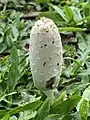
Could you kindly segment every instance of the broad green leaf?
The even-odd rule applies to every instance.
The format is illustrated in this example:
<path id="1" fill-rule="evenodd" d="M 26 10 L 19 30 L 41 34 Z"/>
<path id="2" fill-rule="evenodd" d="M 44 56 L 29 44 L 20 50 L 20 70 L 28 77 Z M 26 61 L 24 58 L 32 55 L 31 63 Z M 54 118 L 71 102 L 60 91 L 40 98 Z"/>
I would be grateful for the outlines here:
<path id="1" fill-rule="evenodd" d="M 80 105 L 80 120 L 87 120 L 89 107 L 89 101 L 88 101 L 84 99 L 83 99 Z"/>
<path id="2" fill-rule="evenodd" d="M 14 90 L 15 87 L 18 81 L 19 75 L 20 75 L 19 72 L 19 59 L 17 49 L 14 45 L 12 48 L 10 58 L 11 56 L 11 65 L 8 76 L 8 90 L 10 93 L 13 89 Z"/>
<path id="3" fill-rule="evenodd" d="M 65 9 L 64 9 L 67 17 L 70 23 L 71 20 L 73 20 L 73 15 L 74 17 L 72 10 L 69 6 L 65 6 Z"/>
<path id="4" fill-rule="evenodd" d="M 50 100 L 48 99 L 47 98 L 39 109 L 36 115 L 34 120 L 42 120 L 46 117 L 48 116 L 50 108 Z"/>
<path id="5" fill-rule="evenodd" d="M 28 110 L 32 110 L 32 111 L 38 108 L 38 106 L 39 108 L 42 102 L 39 100 L 36 101 L 25 105 L 24 105 L 16 107 L 17 108 L 13 108 L 0 120 L 8 120 L 10 117 L 11 116 L 14 114 L 24 111 Z"/>
<path id="6" fill-rule="evenodd" d="M 67 22 L 68 22 L 68 21 L 67 17 L 63 11 L 64 10 L 62 10 L 58 7 L 54 5 L 52 5 L 52 6 L 61 17 Z"/>
<path id="7" fill-rule="evenodd" d="M 59 103 L 63 102 L 66 96 L 66 91 L 65 91 L 56 99 L 55 100 L 52 106 L 53 106 L 53 107 L 58 105 Z"/>
<path id="8" fill-rule="evenodd" d="M 87 99 L 85 100 L 90 101 L 90 86 L 87 86 L 89 87 L 85 89 L 83 93 L 82 97 L 84 97 L 84 99 Z"/>
<path id="9" fill-rule="evenodd" d="M 82 117 L 82 119 L 80 120 L 84 120 L 83 117 L 86 117 L 85 120 L 86 120 L 87 117 L 89 104 L 90 98 L 90 86 L 87 86 L 89 87 L 85 89 L 83 93 L 82 98 L 78 104 L 77 106 L 77 110 L 81 112 L 80 113 Z M 86 107 L 86 108 L 85 109 L 85 107 Z M 84 112 L 84 113 L 83 114 L 83 112 Z"/>
<path id="10" fill-rule="evenodd" d="M 40 106 L 42 102 L 38 100 L 38 101 L 33 102 L 22 106 L 19 106 L 10 110 L 8 113 L 11 115 L 21 112 L 27 110 L 34 110 Z"/>
<path id="11" fill-rule="evenodd" d="M 11 52 L 11 56 L 10 54 L 12 64 L 16 65 L 17 67 L 19 64 L 19 59 L 17 49 L 15 45 L 13 45 Z"/>
<path id="12" fill-rule="evenodd" d="M 84 52 L 87 48 L 88 46 L 88 42 L 87 35 L 83 32 L 80 32 L 76 33 L 76 36 L 78 40 L 78 45 L 80 50 Z"/>
<path id="13" fill-rule="evenodd" d="M 80 101 L 81 97 L 77 95 L 74 95 L 72 96 L 63 102 L 61 103 L 56 104 L 58 105 L 51 106 L 50 113 L 53 114 L 59 114 L 61 116 L 69 113 L 69 111 L 70 113 L 72 109 L 76 106 L 79 101 Z"/>

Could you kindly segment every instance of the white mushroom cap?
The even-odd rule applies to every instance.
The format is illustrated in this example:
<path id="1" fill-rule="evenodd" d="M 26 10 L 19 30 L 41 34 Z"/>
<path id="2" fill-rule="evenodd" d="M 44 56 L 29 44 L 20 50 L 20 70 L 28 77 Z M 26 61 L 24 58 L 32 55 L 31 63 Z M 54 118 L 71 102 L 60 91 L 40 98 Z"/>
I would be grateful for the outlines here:
<path id="1" fill-rule="evenodd" d="M 62 68 L 63 59 L 62 54 L 63 54 L 62 50 L 62 46 L 60 34 L 59 34 L 57 26 L 56 26 L 52 20 L 44 17 L 43 17 L 39 20 L 38 20 L 32 28 L 31 32 L 30 41 L 30 47 L 29 51 L 30 55 L 30 62 L 31 70 L 34 82 L 36 87 L 40 89 L 45 90 L 51 89 L 57 87 L 58 84 L 60 79 L 60 75 Z"/>

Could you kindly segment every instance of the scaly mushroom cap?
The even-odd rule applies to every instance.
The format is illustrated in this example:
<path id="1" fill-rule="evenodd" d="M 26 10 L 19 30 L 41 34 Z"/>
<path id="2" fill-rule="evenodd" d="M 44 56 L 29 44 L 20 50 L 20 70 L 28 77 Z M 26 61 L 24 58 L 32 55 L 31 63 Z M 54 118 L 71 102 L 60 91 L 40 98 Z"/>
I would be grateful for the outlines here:
<path id="1" fill-rule="evenodd" d="M 32 28 L 30 38 L 30 47 L 29 51 L 30 55 L 30 62 L 31 70 L 33 78 L 34 83 L 36 87 L 42 90 L 46 90 L 56 88 L 58 84 L 60 79 L 60 75 L 62 68 L 63 59 L 62 54 L 63 54 L 62 49 L 62 47 L 61 38 L 57 27 L 52 20 L 44 17 L 43 17 L 39 20 L 38 20 Z"/>

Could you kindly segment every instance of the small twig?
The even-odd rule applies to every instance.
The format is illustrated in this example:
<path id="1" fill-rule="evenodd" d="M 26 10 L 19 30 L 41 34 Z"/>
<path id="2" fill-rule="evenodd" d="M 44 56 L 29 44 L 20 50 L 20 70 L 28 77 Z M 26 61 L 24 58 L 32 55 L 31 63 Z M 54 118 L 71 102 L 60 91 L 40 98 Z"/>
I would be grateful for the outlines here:
<path id="1" fill-rule="evenodd" d="M 25 14 L 20 18 L 23 19 L 29 19 L 34 18 L 40 15 L 38 14 L 41 12 L 34 12 L 26 14 Z"/>

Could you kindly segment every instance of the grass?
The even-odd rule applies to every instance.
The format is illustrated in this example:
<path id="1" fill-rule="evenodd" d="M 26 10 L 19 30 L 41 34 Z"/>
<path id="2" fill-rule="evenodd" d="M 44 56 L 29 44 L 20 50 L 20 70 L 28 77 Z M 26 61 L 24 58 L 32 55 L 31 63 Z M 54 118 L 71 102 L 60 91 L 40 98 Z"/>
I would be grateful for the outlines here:
<path id="1" fill-rule="evenodd" d="M 84 1 L 85 0 L 74 1 L 64 0 L 58 1 L 60 0 L 45 0 L 27 1 L 23 0 L 19 1 L 18 0 L 14 1 L 9 1 L 5 3 L 0 2 L 0 61 L 0 119 L 3 120 L 90 120 L 90 109 L 89 105 L 90 99 L 90 49 L 90 7 L 90 0 Z M 61 35 L 63 46 L 63 51 L 64 63 L 59 85 L 57 88 L 59 92 L 55 92 L 55 99 L 53 103 L 48 99 L 44 93 L 35 87 L 33 83 L 32 74 L 30 70 L 28 49 L 28 45 L 30 37 L 30 31 L 36 20 L 42 16 L 44 16 L 52 19 L 57 25 Z M 31 13 L 32 10 L 32 16 L 30 16 L 26 13 Z M 35 14 L 36 11 L 39 14 Z"/>

